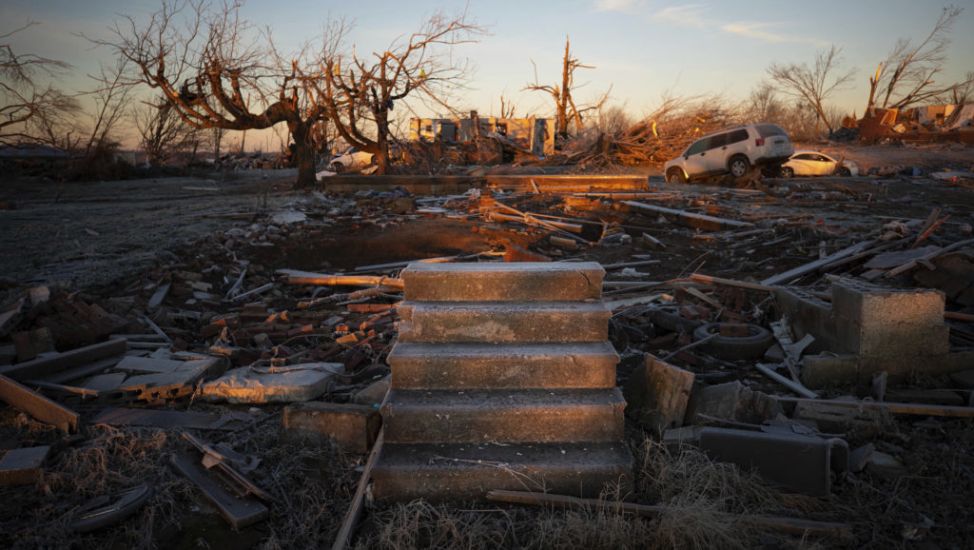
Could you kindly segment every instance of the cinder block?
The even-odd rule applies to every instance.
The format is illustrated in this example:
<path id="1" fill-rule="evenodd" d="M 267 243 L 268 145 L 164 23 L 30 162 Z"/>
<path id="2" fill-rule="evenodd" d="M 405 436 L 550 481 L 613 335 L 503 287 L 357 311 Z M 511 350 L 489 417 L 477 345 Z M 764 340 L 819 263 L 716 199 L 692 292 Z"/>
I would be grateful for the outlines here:
<path id="1" fill-rule="evenodd" d="M 789 288 L 778 288 L 774 293 L 779 312 L 787 317 L 796 340 L 800 340 L 807 334 L 814 336 L 815 341 L 806 349 L 806 353 L 815 353 L 836 349 L 837 342 L 833 320 L 832 306 L 827 302 L 799 289 Z"/>
<path id="2" fill-rule="evenodd" d="M 836 317 L 836 331 L 838 339 L 838 352 L 858 354 L 863 357 L 932 356 L 946 355 L 949 351 L 949 327 L 941 321 L 939 324 L 914 324 L 893 319 L 884 321 L 861 324 L 844 318 Z"/>
<path id="3" fill-rule="evenodd" d="M 945 301 L 945 295 L 937 289 L 891 289 L 878 287 L 843 278 L 832 285 L 833 313 L 837 318 L 843 318 L 862 326 L 881 325 L 889 323 L 918 326 L 929 326 L 942 325 Z"/>
<path id="4" fill-rule="evenodd" d="M 377 410 L 371 406 L 320 402 L 305 402 L 284 407 L 282 420 L 284 430 L 292 435 L 326 438 L 334 441 L 340 449 L 354 453 L 367 453 L 376 439 L 381 423 L 381 418 Z"/>
<path id="5" fill-rule="evenodd" d="M 811 389 L 817 389 L 854 384 L 859 376 L 859 358 L 854 355 L 809 355 L 802 358 L 800 376 L 802 384 Z"/>
<path id="6" fill-rule="evenodd" d="M 23 485 L 30 484 L 40 481 L 43 475 L 43 464 L 50 451 L 50 446 L 41 446 L 37 447 L 21 448 L 7 451 L 0 460 L 0 486 Z"/>
<path id="7" fill-rule="evenodd" d="M 401 274 L 405 287 L 405 300 L 410 301 L 444 301 L 457 302 L 480 301 L 533 302 L 546 301 L 574 301 L 595 300 L 600 298 L 605 271 L 600 264 L 593 262 L 543 262 L 486 262 L 482 263 L 411 263 Z"/>

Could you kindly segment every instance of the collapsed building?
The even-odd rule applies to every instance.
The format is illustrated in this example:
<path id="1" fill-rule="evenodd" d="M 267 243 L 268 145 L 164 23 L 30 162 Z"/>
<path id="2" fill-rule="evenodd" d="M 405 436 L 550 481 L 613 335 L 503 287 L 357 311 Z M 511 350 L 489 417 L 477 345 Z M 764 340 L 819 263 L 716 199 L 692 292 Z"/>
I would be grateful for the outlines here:
<path id="1" fill-rule="evenodd" d="M 429 143 L 447 147 L 455 147 L 472 144 L 482 140 L 494 140 L 500 149 L 508 148 L 522 153 L 540 157 L 553 154 L 555 150 L 555 140 L 554 123 L 553 119 L 533 117 L 519 118 L 481 117 L 473 110 L 468 118 L 410 118 L 409 141 Z"/>

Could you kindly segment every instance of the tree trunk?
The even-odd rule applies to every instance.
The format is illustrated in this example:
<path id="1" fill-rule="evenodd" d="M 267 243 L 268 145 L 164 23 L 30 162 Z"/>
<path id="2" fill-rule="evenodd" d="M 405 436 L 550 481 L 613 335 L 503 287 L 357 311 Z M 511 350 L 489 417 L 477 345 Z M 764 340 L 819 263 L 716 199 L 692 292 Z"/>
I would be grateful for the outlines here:
<path id="1" fill-rule="evenodd" d="M 388 138 L 389 133 L 388 114 L 387 110 L 379 109 L 375 114 L 377 124 L 376 141 L 378 151 L 375 154 L 375 160 L 377 167 L 376 173 L 382 175 L 387 174 L 390 163 L 389 155 Z"/>
<path id="2" fill-rule="evenodd" d="M 289 128 L 291 132 L 295 147 L 295 160 L 298 172 L 295 188 L 310 188 L 314 186 L 316 182 L 315 170 L 316 166 L 316 158 L 314 146 L 311 137 L 311 130 L 312 126 L 309 124 L 289 124 Z"/>

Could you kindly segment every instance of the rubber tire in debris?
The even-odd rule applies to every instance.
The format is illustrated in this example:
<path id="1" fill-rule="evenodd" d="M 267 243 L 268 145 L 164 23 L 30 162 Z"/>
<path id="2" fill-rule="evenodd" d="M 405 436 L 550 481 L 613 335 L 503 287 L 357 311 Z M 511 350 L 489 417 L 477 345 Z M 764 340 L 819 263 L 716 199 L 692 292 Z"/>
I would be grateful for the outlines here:
<path id="1" fill-rule="evenodd" d="M 679 306 L 663 306 L 650 309 L 648 316 L 653 324 L 662 329 L 672 332 L 690 332 L 697 329 L 701 323 L 700 321 L 686 319 L 681 316 Z"/>
<path id="2" fill-rule="evenodd" d="M 788 167 L 783 167 L 780 169 L 780 173 L 781 177 L 786 178 L 790 178 L 794 177 L 794 171 L 792 168 Z"/>
<path id="3" fill-rule="evenodd" d="M 697 328 L 694 332 L 694 339 L 698 341 L 708 337 L 714 334 L 718 335 L 702 345 L 703 349 L 718 357 L 735 360 L 748 359 L 761 359 L 774 341 L 774 338 L 770 331 L 757 325 L 751 324 L 744 324 L 748 330 L 748 335 L 740 337 L 720 335 L 721 325 L 741 325 L 741 323 L 707 323 Z"/>
<path id="4" fill-rule="evenodd" d="M 685 183 L 688 181 L 680 169 L 671 169 L 666 176 L 666 183 Z"/>

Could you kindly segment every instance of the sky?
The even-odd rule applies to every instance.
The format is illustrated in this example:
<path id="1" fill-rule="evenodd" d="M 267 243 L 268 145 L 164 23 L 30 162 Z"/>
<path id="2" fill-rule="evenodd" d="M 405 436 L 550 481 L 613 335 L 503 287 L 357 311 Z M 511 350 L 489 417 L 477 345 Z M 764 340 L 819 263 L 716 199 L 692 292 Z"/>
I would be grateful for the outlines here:
<path id="1" fill-rule="evenodd" d="M 852 84 L 836 93 L 831 102 L 847 111 L 861 113 L 868 91 L 868 77 L 900 37 L 920 39 L 929 31 L 946 2 L 906 0 L 822 0 L 813 3 L 772 0 L 703 1 L 686 3 L 649 0 L 473 0 L 458 2 L 418 0 L 377 1 L 249 0 L 241 10 L 245 17 L 257 25 L 270 27 L 280 48 L 288 51 L 320 36 L 328 18 L 344 18 L 354 25 L 348 41 L 360 52 L 385 49 L 394 39 L 417 29 L 431 15 L 439 11 L 448 15 L 466 12 L 469 18 L 488 29 L 477 44 L 458 47 L 455 54 L 469 59 L 472 68 L 468 90 L 456 106 L 460 112 L 475 109 L 482 114 L 498 113 L 500 95 L 516 103 L 518 114 L 550 115 L 550 97 L 521 90 L 534 79 L 533 60 L 542 82 L 558 82 L 565 37 L 570 35 L 574 56 L 595 69 L 578 71 L 575 81 L 584 85 L 573 93 L 577 101 L 593 100 L 611 87 L 611 103 L 624 106 L 633 115 L 649 113 L 665 94 L 693 96 L 719 94 L 733 100 L 744 99 L 764 77 L 769 63 L 812 62 L 817 51 L 834 44 L 842 49 L 842 68 L 856 70 Z M 109 53 L 93 47 L 79 35 L 105 36 L 107 27 L 123 13 L 141 21 L 160 7 L 160 0 L 0 0 L 0 32 L 32 20 L 38 24 L 8 39 L 17 53 L 34 53 L 71 63 L 73 70 L 62 78 L 64 88 L 85 89 L 85 75 L 97 72 L 99 62 L 110 60 Z M 955 81 L 974 68 L 974 0 L 949 2 L 965 9 L 954 27 L 944 81 Z"/>

